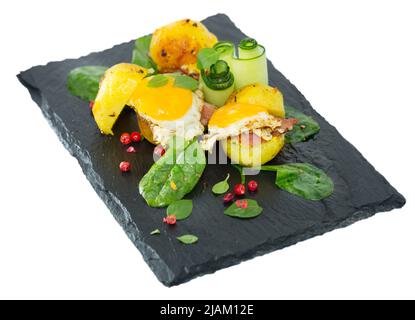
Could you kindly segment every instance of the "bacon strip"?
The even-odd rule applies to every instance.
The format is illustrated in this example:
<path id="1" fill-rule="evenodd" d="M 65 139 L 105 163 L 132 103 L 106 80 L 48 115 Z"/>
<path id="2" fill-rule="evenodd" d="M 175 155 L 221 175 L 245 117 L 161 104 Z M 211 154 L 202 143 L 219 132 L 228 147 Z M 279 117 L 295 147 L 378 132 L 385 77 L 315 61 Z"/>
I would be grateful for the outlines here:
<path id="1" fill-rule="evenodd" d="M 293 127 L 298 121 L 298 119 L 294 118 L 287 118 L 285 119 L 281 119 L 282 121 L 281 127 L 278 129 L 279 133 L 284 133 L 289 131 L 293 129 Z M 284 132 L 280 132 L 281 129 Z"/>
<path id="2" fill-rule="evenodd" d="M 215 111 L 216 111 L 217 107 L 213 105 L 206 102 L 203 105 L 201 113 L 201 121 L 202 125 L 207 126 L 210 119 Z"/>

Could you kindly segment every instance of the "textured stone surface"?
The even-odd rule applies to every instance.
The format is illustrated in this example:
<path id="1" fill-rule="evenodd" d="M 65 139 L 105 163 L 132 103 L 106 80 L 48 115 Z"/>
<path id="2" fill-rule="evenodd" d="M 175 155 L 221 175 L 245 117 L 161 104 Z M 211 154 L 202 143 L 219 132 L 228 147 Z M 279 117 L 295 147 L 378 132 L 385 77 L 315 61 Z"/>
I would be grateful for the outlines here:
<path id="1" fill-rule="evenodd" d="M 317 202 L 304 200 L 277 189 L 274 184 L 274 176 L 270 173 L 262 173 L 256 178 L 260 184 L 260 190 L 255 198 L 264 208 L 263 214 L 254 220 L 237 220 L 224 215 L 222 202 L 209 191 L 211 186 L 231 173 L 230 184 L 236 183 L 240 177 L 230 165 L 209 165 L 196 189 L 188 196 L 194 200 L 194 211 L 190 218 L 173 227 L 164 226 L 161 221 L 165 211 L 148 207 L 138 193 L 137 184 L 152 164 L 152 146 L 145 141 L 138 145 L 138 154 L 127 154 L 118 141 L 120 132 L 137 130 L 135 114 L 130 110 L 125 110 L 116 126 L 114 137 L 104 137 L 98 131 L 86 103 L 72 96 L 66 89 L 66 76 L 71 69 L 83 65 L 109 65 L 130 60 L 133 45 L 132 41 L 101 52 L 91 54 L 81 58 L 49 63 L 45 66 L 38 66 L 19 74 L 19 79 L 29 90 L 31 95 L 64 145 L 73 156 L 77 158 L 87 178 L 161 282 L 168 286 L 180 284 L 193 278 L 296 243 L 371 216 L 376 213 L 402 207 L 406 201 L 362 156 L 359 152 L 313 109 L 305 98 L 285 77 L 269 63 L 270 83 L 283 91 L 286 103 L 314 117 L 321 126 L 321 133 L 313 140 L 293 146 L 286 146 L 282 153 L 275 159 L 275 163 L 296 162 L 309 162 L 324 170 L 333 178 L 335 185 L 334 194 L 326 200 Z M 204 20 L 207 27 L 221 39 L 237 41 L 244 36 L 225 15 L 217 15 Z M 176 241 L 175 236 L 191 232 L 199 237 L 199 243 L 191 246 L 185 246 Z M 118 163 L 123 160 L 132 161 L 133 169 L 130 174 L 119 174 Z M 160 228 L 162 235 L 151 236 L 150 231 Z"/>

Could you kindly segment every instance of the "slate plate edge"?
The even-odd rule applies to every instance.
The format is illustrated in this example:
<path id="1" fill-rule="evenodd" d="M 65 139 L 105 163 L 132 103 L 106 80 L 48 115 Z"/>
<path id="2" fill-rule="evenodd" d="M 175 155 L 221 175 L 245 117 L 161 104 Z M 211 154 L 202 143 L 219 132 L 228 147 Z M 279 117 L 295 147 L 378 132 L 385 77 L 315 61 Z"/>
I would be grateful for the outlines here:
<path id="1" fill-rule="evenodd" d="M 206 264 L 209 268 L 203 269 L 203 273 L 198 272 L 199 267 L 207 267 L 200 265 L 182 275 L 175 276 L 167 265 L 152 248 L 143 241 L 143 236 L 131 218 L 128 212 L 114 195 L 104 189 L 99 177 L 94 170 L 87 154 L 81 149 L 73 136 L 69 135 L 63 136 L 62 132 L 66 132 L 64 123 L 60 120 L 59 116 L 50 109 L 46 100 L 35 86 L 31 85 L 29 80 L 25 79 L 33 69 L 43 66 L 35 66 L 21 73 L 17 76 L 19 80 L 29 91 L 33 100 L 37 103 L 48 122 L 55 132 L 62 143 L 72 156 L 77 159 L 84 173 L 94 189 L 107 206 L 114 217 L 134 244 L 159 280 L 166 286 L 174 286 L 188 281 L 202 275 L 212 273 L 242 262 L 289 246 L 336 229 L 346 227 L 360 220 L 368 218 L 379 212 L 384 212 L 403 207 L 405 203 L 405 198 L 397 192 L 376 207 L 369 207 L 358 210 L 349 218 L 332 223 L 316 225 L 295 236 L 287 237 L 283 240 L 277 239 L 273 242 L 258 246 L 241 256 L 235 257 L 231 255 L 222 257 L 214 263 L 210 262 Z M 310 104 L 304 96 L 289 80 L 284 77 L 302 97 L 300 103 Z M 126 42 L 102 51 L 106 51 L 131 42 Z M 220 14 L 210 17 L 223 16 L 234 24 L 226 15 Z M 64 59 L 66 60 L 46 63 L 47 65 L 58 62 L 77 59 Z M 273 72 L 278 72 L 270 62 Z M 93 52 L 85 56 L 96 54 L 101 52 Z M 353 146 L 356 151 L 360 152 Z M 314 112 L 318 114 L 313 108 Z"/>

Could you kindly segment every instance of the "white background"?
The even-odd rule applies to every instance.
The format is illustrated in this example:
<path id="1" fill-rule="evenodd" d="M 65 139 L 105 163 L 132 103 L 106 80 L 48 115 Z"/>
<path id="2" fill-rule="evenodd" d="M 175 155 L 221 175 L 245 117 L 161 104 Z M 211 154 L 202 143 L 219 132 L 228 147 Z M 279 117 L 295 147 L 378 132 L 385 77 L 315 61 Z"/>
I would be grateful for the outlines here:
<path id="1" fill-rule="evenodd" d="M 82 1 L 2 1 L 0 5 L 1 54 L 0 90 L 1 94 L 0 237 L 0 298 L 109 298 L 166 299 L 215 298 L 219 299 L 302 298 L 415 298 L 414 158 L 415 58 L 415 13 L 413 1 L 261 1 L 257 0 L 243 1 Z M 381 214 L 351 226 L 192 281 L 170 289 L 159 283 L 87 181 L 75 159 L 71 157 L 58 140 L 24 87 L 17 80 L 15 74 L 32 66 L 98 51 L 151 32 L 157 27 L 181 18 L 201 19 L 219 12 L 226 13 L 244 31 L 266 46 L 269 58 L 302 92 L 317 110 L 360 150 L 363 154 L 408 200 L 404 209 Z"/>

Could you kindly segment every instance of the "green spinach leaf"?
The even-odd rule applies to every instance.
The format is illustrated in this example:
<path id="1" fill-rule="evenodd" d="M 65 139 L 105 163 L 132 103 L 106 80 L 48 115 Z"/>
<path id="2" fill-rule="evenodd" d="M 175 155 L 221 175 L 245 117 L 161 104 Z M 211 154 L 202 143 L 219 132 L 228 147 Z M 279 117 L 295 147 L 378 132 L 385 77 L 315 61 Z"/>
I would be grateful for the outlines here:
<path id="1" fill-rule="evenodd" d="M 193 209 L 193 205 L 192 200 L 179 200 L 170 204 L 167 209 L 167 215 L 175 215 L 177 220 L 183 220 L 187 218 L 191 215 Z"/>
<path id="2" fill-rule="evenodd" d="M 73 69 L 69 73 L 67 79 L 67 87 L 70 92 L 74 95 L 82 99 L 87 101 L 91 101 L 95 100 L 97 94 L 99 89 L 99 84 L 100 80 L 103 76 L 108 67 L 102 66 L 84 66 Z"/>
<path id="3" fill-rule="evenodd" d="M 276 172 L 276 178 L 275 182 L 278 187 L 293 194 L 308 200 L 321 200 L 331 195 L 334 190 L 334 185 L 332 179 L 323 171 L 310 164 L 304 163 L 293 163 L 291 164 L 263 166 L 262 165 L 261 170 L 274 171 Z"/>
<path id="4" fill-rule="evenodd" d="M 247 199 L 247 206 L 246 208 L 238 207 L 236 202 L 234 203 L 230 206 L 224 211 L 224 214 L 229 216 L 244 219 L 254 218 L 256 217 L 262 213 L 263 209 L 264 208 L 260 207 L 256 201 L 251 199 Z"/>
<path id="5" fill-rule="evenodd" d="M 156 162 L 153 165 L 140 181 L 139 186 L 140 193 L 148 204 L 153 207 L 165 207 L 176 201 L 181 199 L 195 187 L 201 176 L 206 166 L 206 160 L 204 152 L 201 148 L 197 140 L 179 143 L 177 138 L 174 138 L 165 154 Z"/>
<path id="6" fill-rule="evenodd" d="M 222 194 L 226 193 L 229 189 L 228 178 L 229 180 L 230 175 L 228 174 L 224 181 L 219 182 L 213 186 L 212 191 L 215 194 Z"/>
<path id="7" fill-rule="evenodd" d="M 197 242 L 198 241 L 198 237 L 194 235 L 188 234 L 187 235 L 183 235 L 176 238 L 179 241 L 184 244 L 193 244 Z"/>
<path id="8" fill-rule="evenodd" d="M 197 68 L 200 70 L 204 70 L 210 68 L 210 66 L 216 63 L 219 58 L 219 53 L 213 48 L 203 48 L 198 52 L 197 59 Z"/>
<path id="9" fill-rule="evenodd" d="M 157 75 L 153 76 L 147 84 L 148 87 L 156 88 L 164 86 L 168 83 L 168 77 L 164 75 L 158 74 L 160 75 Z"/>
<path id="10" fill-rule="evenodd" d="M 135 45 L 133 50 L 132 59 L 132 63 L 143 67 L 148 69 L 152 68 L 155 72 L 157 71 L 157 67 L 153 60 L 150 58 L 149 53 L 149 49 L 152 38 L 152 35 L 148 35 L 137 39 L 135 42 Z"/>
<path id="11" fill-rule="evenodd" d="M 174 87 L 177 87 L 187 89 L 193 91 L 197 89 L 199 85 L 199 82 L 191 77 L 184 75 L 182 75 L 172 74 L 175 80 L 174 81 Z"/>
<path id="12" fill-rule="evenodd" d="M 304 114 L 289 106 L 285 106 L 286 114 L 286 118 L 295 118 L 299 121 L 294 125 L 293 129 L 285 134 L 285 139 L 287 143 L 294 143 L 303 142 L 308 140 L 316 135 L 320 131 L 320 127 L 318 123 L 311 117 Z"/>

